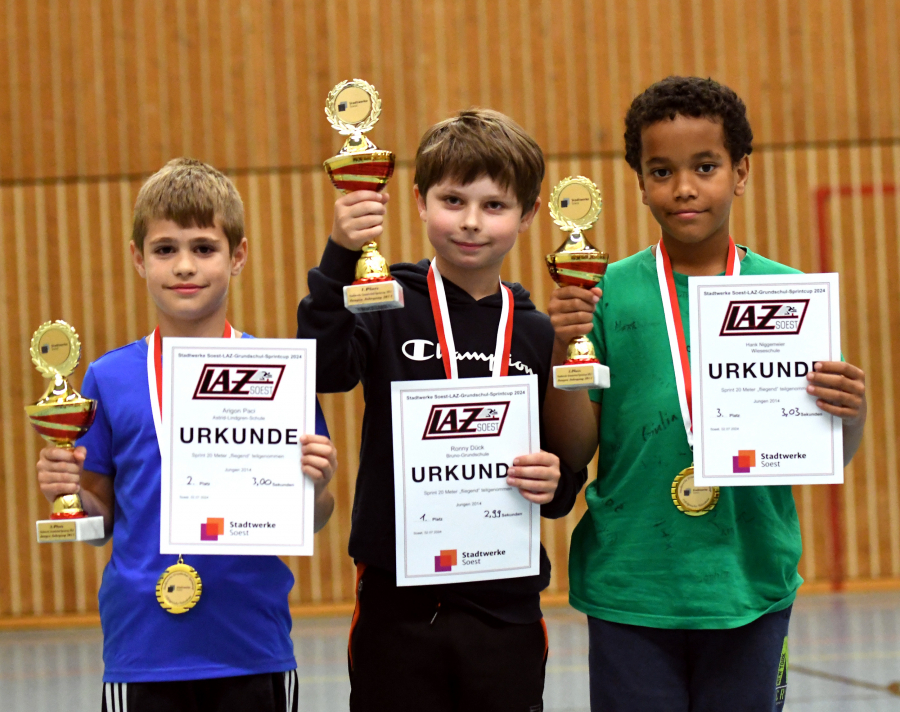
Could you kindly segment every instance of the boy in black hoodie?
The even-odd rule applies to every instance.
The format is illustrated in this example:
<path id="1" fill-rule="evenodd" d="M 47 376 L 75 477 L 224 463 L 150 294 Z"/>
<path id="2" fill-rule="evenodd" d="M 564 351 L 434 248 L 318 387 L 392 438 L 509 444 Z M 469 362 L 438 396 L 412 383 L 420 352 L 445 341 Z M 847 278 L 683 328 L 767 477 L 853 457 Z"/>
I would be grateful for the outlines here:
<path id="1" fill-rule="evenodd" d="M 538 144 L 507 116 L 489 110 L 468 110 L 427 130 L 416 154 L 415 198 L 436 258 L 392 266 L 391 275 L 404 287 L 405 309 L 355 314 L 343 308 L 342 288 L 352 281 L 362 245 L 381 236 L 388 195 L 369 191 L 355 191 L 337 199 L 332 232 L 319 266 L 309 272 L 309 295 L 298 308 L 298 337 L 318 339 L 317 388 L 320 392 L 344 392 L 363 382 L 366 405 L 349 549 L 358 567 L 357 606 L 351 627 L 348 655 L 351 685 L 350 710 L 516 710 L 540 712 L 548 642 L 538 593 L 549 584 L 550 564 L 542 546 L 540 575 L 480 582 L 408 587 L 396 587 L 391 395 L 391 381 L 492 376 L 502 302 L 500 274 L 503 259 L 530 225 L 539 207 L 544 161 Z M 542 517 L 557 518 L 569 513 L 587 472 L 574 473 L 552 453 L 542 451 L 515 458 L 506 481 L 530 501 L 541 505 Z M 523 286 L 509 283 L 514 305 L 508 375 L 537 374 L 542 402 L 548 384 L 554 333 L 548 317 L 536 310 Z M 442 353 L 428 288 L 429 270 L 440 272 L 455 349 L 455 359 Z"/>

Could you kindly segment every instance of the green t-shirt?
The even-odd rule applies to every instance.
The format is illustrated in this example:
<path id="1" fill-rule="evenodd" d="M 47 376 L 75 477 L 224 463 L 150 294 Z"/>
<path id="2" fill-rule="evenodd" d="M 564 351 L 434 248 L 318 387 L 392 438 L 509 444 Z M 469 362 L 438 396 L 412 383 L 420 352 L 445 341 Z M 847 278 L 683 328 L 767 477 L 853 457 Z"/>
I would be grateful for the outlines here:
<path id="1" fill-rule="evenodd" d="M 588 615 L 613 622 L 667 629 L 716 629 L 738 627 L 791 604 L 802 581 L 797 566 L 801 553 L 801 535 L 790 486 L 723 487 L 715 509 L 701 517 L 686 516 L 673 505 L 670 488 L 677 474 L 692 463 L 677 394 L 654 256 L 649 248 L 610 266 L 602 282 L 603 296 L 597 306 L 591 337 L 600 360 L 610 367 L 610 389 L 591 392 L 591 399 L 601 403 L 598 476 L 586 489 L 587 511 L 573 533 L 569 564 L 570 604 Z M 741 275 L 785 274 L 798 272 L 748 251 L 741 264 Z M 689 345 L 688 277 L 674 274 L 685 335 Z"/>

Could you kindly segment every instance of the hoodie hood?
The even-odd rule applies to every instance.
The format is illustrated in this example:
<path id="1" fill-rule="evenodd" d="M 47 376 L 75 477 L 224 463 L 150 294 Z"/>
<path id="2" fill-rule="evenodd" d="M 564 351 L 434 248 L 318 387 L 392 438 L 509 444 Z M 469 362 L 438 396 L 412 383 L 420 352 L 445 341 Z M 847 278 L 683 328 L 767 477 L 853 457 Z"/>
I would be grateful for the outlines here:
<path id="1" fill-rule="evenodd" d="M 397 263 L 391 266 L 390 270 L 392 276 L 402 282 L 404 286 L 428 297 L 427 275 L 430 267 L 430 260 L 423 259 L 416 263 Z M 448 304 L 463 306 L 470 306 L 476 303 L 482 306 L 501 308 L 503 303 L 499 291 L 476 302 L 467 292 L 445 277 L 443 278 Z M 530 301 L 530 292 L 518 283 L 503 282 L 512 292 L 516 309 L 529 310 L 534 311 L 537 307 Z"/>

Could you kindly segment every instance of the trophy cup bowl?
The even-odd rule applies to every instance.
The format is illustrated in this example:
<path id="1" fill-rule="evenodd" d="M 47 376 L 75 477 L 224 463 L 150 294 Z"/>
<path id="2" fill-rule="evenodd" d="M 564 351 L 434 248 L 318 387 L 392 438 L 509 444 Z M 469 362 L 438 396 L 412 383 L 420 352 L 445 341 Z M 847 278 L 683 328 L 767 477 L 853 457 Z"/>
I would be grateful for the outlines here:
<path id="1" fill-rule="evenodd" d="M 605 273 L 608 263 L 608 255 L 594 248 L 584 239 L 585 249 L 574 251 L 565 251 L 569 244 L 571 237 L 555 252 L 550 254 L 545 257 L 551 277 L 558 286 L 575 286 L 587 289 L 591 289 L 597 285 Z"/>
<path id="2" fill-rule="evenodd" d="M 93 423 L 98 401 L 82 397 L 66 379 L 75 369 L 80 361 L 81 345 L 75 330 L 63 321 L 43 323 L 33 335 L 31 346 L 31 357 L 38 371 L 51 382 L 40 400 L 24 408 L 31 425 L 44 440 L 60 448 L 73 449 L 75 441 L 87 432 Z M 37 521 L 37 538 L 39 543 L 102 539 L 104 535 L 103 517 L 86 517 L 79 493 L 55 497 L 50 520 Z"/>
<path id="3" fill-rule="evenodd" d="M 344 193 L 360 190 L 370 190 L 381 192 L 394 172 L 395 158 L 393 152 L 374 149 L 364 149 L 358 152 L 342 153 L 328 159 L 324 163 L 326 171 L 334 187 Z M 354 285 L 367 284 L 392 281 L 386 261 L 378 251 L 376 242 L 372 241 L 365 244 L 362 249 L 364 253 L 357 264 Z"/>
<path id="4" fill-rule="evenodd" d="M 605 274 L 609 255 L 594 248 L 582 234 L 598 220 L 602 204 L 600 193 L 592 181 L 582 176 L 564 178 L 555 188 L 550 199 L 550 210 L 555 223 L 565 231 L 571 232 L 565 242 L 554 252 L 545 257 L 551 278 L 559 286 L 575 286 L 590 290 L 597 285 Z M 572 340 L 567 347 L 567 359 L 564 364 L 553 369 L 555 387 L 564 390 L 596 389 L 609 387 L 609 369 L 598 361 L 592 342 L 585 336 L 579 336 Z"/>
<path id="5" fill-rule="evenodd" d="M 324 162 L 325 169 L 334 187 L 344 193 L 360 190 L 382 191 L 394 172 L 395 158 L 392 152 L 378 149 L 364 134 L 374 126 L 381 112 L 381 100 L 373 86 L 359 78 L 338 83 L 327 96 L 325 111 L 329 122 L 339 133 L 349 136 L 340 152 Z M 354 283 L 344 287 L 344 302 L 347 309 L 356 313 L 400 308 L 404 305 L 402 288 L 390 275 L 387 262 L 377 249 L 377 242 L 371 241 L 362 246 L 362 254 L 356 266 Z"/>
<path id="6" fill-rule="evenodd" d="M 73 449 L 75 441 L 87 432 L 93 423 L 96 411 L 96 401 L 84 398 L 73 389 L 63 376 L 57 375 L 45 394 L 37 403 L 24 407 L 31 425 L 44 440 L 60 448 Z M 53 504 L 51 519 L 74 519 L 86 517 L 82 507 L 80 495 L 76 494 L 61 495 L 56 498 Z"/>
<path id="7" fill-rule="evenodd" d="M 558 286 L 575 286 L 590 290 L 597 285 L 605 273 L 608 263 L 608 255 L 595 249 L 580 235 L 573 235 L 572 237 L 581 237 L 582 249 L 566 251 L 567 246 L 573 241 L 571 237 L 557 251 L 545 257 L 551 277 Z M 572 340 L 568 345 L 566 365 L 573 365 L 599 363 L 590 340 L 584 335 Z"/>

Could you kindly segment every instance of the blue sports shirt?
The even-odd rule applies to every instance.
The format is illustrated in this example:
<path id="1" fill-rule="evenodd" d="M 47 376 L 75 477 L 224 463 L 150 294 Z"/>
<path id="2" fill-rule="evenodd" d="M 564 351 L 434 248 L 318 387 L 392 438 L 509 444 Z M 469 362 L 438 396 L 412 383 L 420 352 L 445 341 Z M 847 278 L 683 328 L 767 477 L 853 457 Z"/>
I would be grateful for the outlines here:
<path id="1" fill-rule="evenodd" d="M 161 608 L 154 593 L 159 574 L 176 562 L 177 556 L 159 554 L 161 461 L 151 407 L 146 364 L 148 345 L 143 338 L 106 354 L 90 365 L 81 388 L 83 396 L 99 400 L 94 426 L 76 443 L 88 448 L 84 469 L 114 478 L 113 551 L 104 573 L 98 599 L 104 638 L 104 682 L 147 682 L 186 680 L 289 671 L 295 668 L 288 597 L 295 580 L 289 568 L 275 556 L 186 556 L 184 561 L 195 568 L 203 581 L 203 593 L 196 607 L 184 614 L 174 615 Z M 325 419 L 317 402 L 315 433 L 328 436 Z"/>

